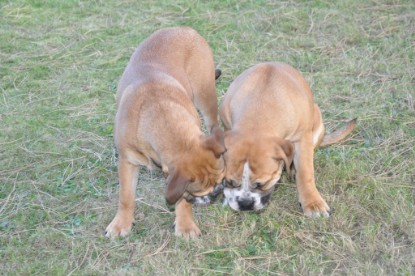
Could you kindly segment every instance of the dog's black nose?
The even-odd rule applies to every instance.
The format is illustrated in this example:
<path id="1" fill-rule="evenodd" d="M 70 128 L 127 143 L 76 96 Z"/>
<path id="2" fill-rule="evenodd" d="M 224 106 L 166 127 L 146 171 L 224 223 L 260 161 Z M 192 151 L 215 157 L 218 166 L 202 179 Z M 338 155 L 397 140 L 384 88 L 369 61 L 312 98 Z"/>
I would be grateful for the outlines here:
<path id="1" fill-rule="evenodd" d="M 253 210 L 254 206 L 254 202 L 255 203 L 253 198 L 244 198 L 238 201 L 239 209 L 242 211 L 249 211 Z"/>

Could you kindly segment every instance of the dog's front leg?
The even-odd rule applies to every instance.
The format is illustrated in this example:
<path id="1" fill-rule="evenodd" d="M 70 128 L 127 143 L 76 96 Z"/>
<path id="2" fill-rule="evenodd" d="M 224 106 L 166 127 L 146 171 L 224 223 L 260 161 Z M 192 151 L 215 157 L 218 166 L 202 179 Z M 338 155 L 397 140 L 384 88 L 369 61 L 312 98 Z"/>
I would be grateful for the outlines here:
<path id="1" fill-rule="evenodd" d="M 132 225 L 134 221 L 135 196 L 136 186 L 138 178 L 138 166 L 132 164 L 125 158 L 120 157 L 119 162 L 118 169 L 120 186 L 119 199 L 119 203 L 118 210 L 116 215 L 112 221 L 106 229 L 106 236 L 113 238 L 118 236 L 125 237 L 131 230 Z"/>
<path id="2" fill-rule="evenodd" d="M 187 239 L 191 238 L 193 239 L 201 235 L 201 231 L 200 230 L 194 221 L 192 215 L 192 204 L 183 199 L 177 203 L 175 210 L 176 215 L 175 224 L 175 236 L 181 236 Z"/>
<path id="3" fill-rule="evenodd" d="M 319 217 L 321 216 L 328 217 L 330 209 L 329 207 L 316 188 L 314 176 L 314 168 L 313 157 L 314 149 L 312 141 L 312 133 L 304 135 L 303 139 L 299 142 L 295 144 L 295 150 L 294 163 L 296 171 L 295 176 L 299 199 L 299 201 L 303 209 L 304 215 L 308 217 Z"/>

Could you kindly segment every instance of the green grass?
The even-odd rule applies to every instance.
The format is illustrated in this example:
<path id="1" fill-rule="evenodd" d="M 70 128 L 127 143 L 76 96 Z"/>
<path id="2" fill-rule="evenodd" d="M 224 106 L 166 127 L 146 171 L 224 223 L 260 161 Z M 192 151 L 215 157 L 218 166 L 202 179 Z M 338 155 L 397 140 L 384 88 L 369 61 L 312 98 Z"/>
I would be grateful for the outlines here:
<path id="1" fill-rule="evenodd" d="M 12 275 L 120 274 L 175 275 L 294 275 L 338 274 L 361 275 L 413 275 L 415 268 L 415 93 L 415 3 L 411 1 L 269 1 L 194 1 L 102 1 L 17 0 L 0 1 L 0 272 Z M 176 238 L 171 228 L 174 216 L 164 205 L 165 182 L 160 172 L 141 171 L 137 194 L 136 224 L 130 236 L 123 240 L 109 241 L 103 237 L 104 229 L 115 214 L 118 196 L 118 184 L 112 134 L 117 82 L 133 50 L 140 41 L 159 28 L 178 25 L 190 25 L 206 38 L 214 51 L 216 63 L 224 71 L 217 88 L 219 100 L 233 79 L 249 66 L 266 61 L 284 61 L 299 69 L 310 83 L 329 129 L 333 129 L 341 120 L 358 116 L 358 128 L 345 143 L 320 150 L 315 155 L 316 180 L 320 191 L 334 211 L 330 219 L 308 219 L 302 216 L 296 197 L 295 184 L 287 182 L 275 192 L 269 206 L 260 214 L 236 213 L 218 204 L 196 208 L 194 216 L 204 234 L 201 239 L 189 242 Z"/>

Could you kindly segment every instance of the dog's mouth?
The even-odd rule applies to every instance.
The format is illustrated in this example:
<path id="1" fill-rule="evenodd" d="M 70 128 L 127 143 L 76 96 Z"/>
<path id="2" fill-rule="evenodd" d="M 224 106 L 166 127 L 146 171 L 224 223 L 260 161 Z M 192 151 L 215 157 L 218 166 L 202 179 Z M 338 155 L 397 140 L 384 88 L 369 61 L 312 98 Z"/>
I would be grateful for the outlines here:
<path id="1" fill-rule="evenodd" d="M 204 196 L 195 196 L 189 193 L 186 193 L 183 197 L 186 201 L 193 204 L 194 205 L 207 205 L 212 203 L 216 201 L 218 197 L 222 193 L 224 189 L 224 183 L 220 183 L 215 186 L 213 191 L 210 193 Z"/>
<path id="2" fill-rule="evenodd" d="M 278 182 L 270 188 L 266 190 L 246 190 L 241 187 L 239 188 L 224 188 L 224 199 L 223 206 L 229 206 L 233 210 L 239 212 L 249 212 L 260 213 L 265 208 L 268 203 L 270 199 L 272 194 L 278 186 Z"/>

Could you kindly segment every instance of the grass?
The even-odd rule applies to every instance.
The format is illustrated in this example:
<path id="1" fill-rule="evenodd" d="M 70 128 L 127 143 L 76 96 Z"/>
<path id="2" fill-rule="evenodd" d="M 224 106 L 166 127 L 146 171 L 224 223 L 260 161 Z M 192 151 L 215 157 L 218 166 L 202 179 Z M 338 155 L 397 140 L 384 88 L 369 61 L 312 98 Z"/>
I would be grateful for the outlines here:
<path id="1" fill-rule="evenodd" d="M 222 275 L 307 275 L 326 274 L 367 275 L 413 275 L 415 268 L 415 108 L 414 103 L 415 65 L 415 5 L 413 1 L 384 0 L 376 1 L 248 1 L 142 1 L 16 0 L 0 1 L 0 272 L 12 275 L 45 274 Z M 236 213 L 218 204 L 195 209 L 195 219 L 204 233 L 201 239 L 189 242 L 176 238 L 171 228 L 174 216 L 165 206 L 163 194 L 166 185 L 160 173 L 141 170 L 137 194 L 136 224 L 131 235 L 124 240 L 108 241 L 102 233 L 115 214 L 118 195 L 118 185 L 112 130 L 115 111 L 115 91 L 118 80 L 135 46 L 156 29 L 178 25 L 191 25 L 206 38 L 214 51 L 216 63 L 224 72 L 217 86 L 219 100 L 236 76 L 250 66 L 263 61 L 283 61 L 297 67 L 309 80 L 329 130 L 346 118 L 359 117 L 357 130 L 345 143 L 320 150 L 315 155 L 316 179 L 319 189 L 334 211 L 330 219 L 308 219 L 302 216 L 296 197 L 295 184 L 286 181 L 274 195 L 269 206 L 262 214 Z"/>

